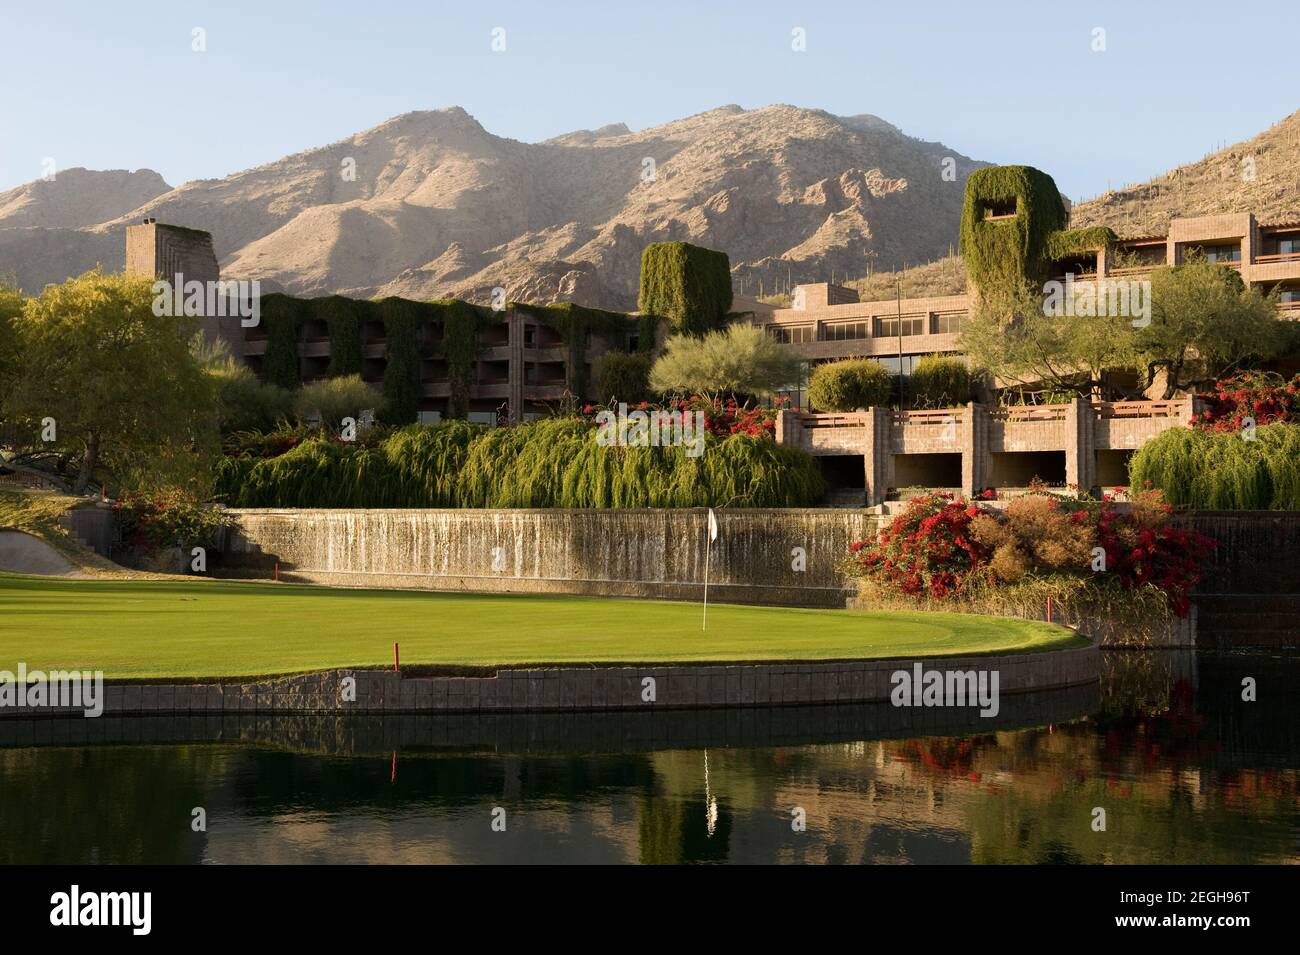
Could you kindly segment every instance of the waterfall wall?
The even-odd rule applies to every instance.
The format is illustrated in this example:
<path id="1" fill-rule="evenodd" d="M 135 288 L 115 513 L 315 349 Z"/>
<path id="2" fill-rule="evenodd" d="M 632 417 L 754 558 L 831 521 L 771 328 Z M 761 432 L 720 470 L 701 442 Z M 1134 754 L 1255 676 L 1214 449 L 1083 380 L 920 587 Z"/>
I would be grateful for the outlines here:
<path id="1" fill-rule="evenodd" d="M 847 593 L 837 569 L 851 542 L 874 534 L 879 517 L 856 510 L 814 509 L 725 509 L 717 511 L 720 533 L 706 554 L 707 511 L 703 509 L 587 510 L 546 509 L 474 510 L 375 510 L 250 509 L 230 511 L 236 523 L 224 543 L 220 574 L 269 578 L 277 569 L 281 580 L 372 587 L 399 587 L 476 591 L 535 592 L 701 599 L 707 557 L 711 600 L 813 606 L 843 606 Z"/>

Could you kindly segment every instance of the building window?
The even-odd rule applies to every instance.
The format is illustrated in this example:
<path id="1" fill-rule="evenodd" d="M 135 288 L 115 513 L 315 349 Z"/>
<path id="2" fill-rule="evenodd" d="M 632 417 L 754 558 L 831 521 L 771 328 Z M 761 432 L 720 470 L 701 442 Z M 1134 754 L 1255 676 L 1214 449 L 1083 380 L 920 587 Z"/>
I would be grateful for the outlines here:
<path id="1" fill-rule="evenodd" d="M 901 317 L 901 335 L 905 336 L 925 334 L 926 315 L 906 315 Z M 875 320 L 876 326 L 875 337 L 898 337 L 900 333 L 900 319 L 896 317 L 880 317 Z"/>
<path id="2" fill-rule="evenodd" d="M 932 320 L 932 330 L 934 334 L 951 334 L 960 332 L 965 317 L 964 313 L 959 312 L 935 313 Z"/>
<path id="3" fill-rule="evenodd" d="M 869 322 L 864 321 L 829 324 L 824 325 L 823 341 L 841 341 L 863 339 L 870 337 Z"/>
<path id="4" fill-rule="evenodd" d="M 1229 244 L 1196 246 L 1189 247 L 1189 251 L 1199 252 L 1207 263 L 1237 263 L 1241 261 L 1241 243 L 1236 243 Z"/>
<path id="5" fill-rule="evenodd" d="M 1017 214 L 1017 201 L 1015 197 L 1001 200 L 990 200 L 984 203 L 983 220 L 994 220 L 1012 218 Z"/>
<path id="6" fill-rule="evenodd" d="M 785 344 L 798 344 L 816 341 L 815 326 L 808 325 L 800 326 L 774 326 L 768 326 L 768 333 L 776 340 Z"/>
<path id="7" fill-rule="evenodd" d="M 882 356 L 874 359 L 892 374 L 898 375 L 900 366 L 900 360 L 898 356 Z M 921 356 L 915 355 L 903 355 L 901 363 L 903 375 L 911 375 L 917 362 Z"/>
<path id="8" fill-rule="evenodd" d="M 537 329 L 535 325 L 524 324 L 524 338 L 523 343 L 524 347 L 531 348 L 536 347 L 537 335 Z"/>

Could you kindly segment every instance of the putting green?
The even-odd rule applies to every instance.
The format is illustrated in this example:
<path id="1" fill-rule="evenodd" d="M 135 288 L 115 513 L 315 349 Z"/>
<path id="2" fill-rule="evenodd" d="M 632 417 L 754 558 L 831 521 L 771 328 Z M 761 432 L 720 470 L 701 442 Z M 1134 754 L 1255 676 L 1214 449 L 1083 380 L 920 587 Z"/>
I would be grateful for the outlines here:
<path id="1" fill-rule="evenodd" d="M 20 660 L 30 669 L 101 669 L 107 678 L 223 678 L 291 673 L 331 668 L 391 665 L 394 641 L 400 643 L 403 665 L 482 666 L 539 663 L 669 663 L 859 659 L 1040 651 L 1088 645 L 1086 640 L 1063 628 L 1036 621 L 946 613 L 825 610 L 719 604 L 709 606 L 707 632 L 702 632 L 699 603 L 543 595 L 490 595 L 400 590 L 364 590 L 203 580 L 185 581 L 77 580 L 0 574 L 0 670 L 15 671 Z"/>

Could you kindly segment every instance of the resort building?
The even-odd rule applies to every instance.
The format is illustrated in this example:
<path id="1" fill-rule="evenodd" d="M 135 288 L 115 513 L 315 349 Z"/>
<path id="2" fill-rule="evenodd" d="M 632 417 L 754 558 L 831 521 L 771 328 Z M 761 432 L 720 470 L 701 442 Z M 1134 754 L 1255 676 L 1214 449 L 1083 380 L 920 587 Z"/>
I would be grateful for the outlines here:
<path id="1" fill-rule="evenodd" d="M 917 359 L 928 354 L 960 352 L 957 337 L 972 308 L 972 294 L 860 302 L 856 290 L 826 283 L 796 286 L 790 308 L 755 311 L 755 321 L 813 365 L 849 358 L 869 358 L 881 362 L 892 372 L 907 374 Z M 1300 222 L 1259 223 L 1250 212 L 1205 217 L 1173 219 L 1166 235 L 1119 239 L 1115 244 L 1081 252 L 1058 262 L 1054 279 L 1063 280 L 1068 273 L 1076 283 L 1096 280 L 1141 278 L 1153 269 L 1182 263 L 1190 252 L 1236 269 L 1247 284 L 1279 295 L 1279 318 L 1300 319 Z M 1015 214 L 986 216 L 986 221 L 1015 218 Z M 795 405 L 803 405 L 801 390 L 792 391 Z"/>
<path id="2" fill-rule="evenodd" d="M 205 333 L 223 339 L 259 376 L 292 386 L 350 372 L 402 399 L 409 418 L 429 423 L 451 416 L 489 424 L 526 420 L 553 412 L 567 399 L 590 400 L 593 363 L 610 350 L 652 354 L 662 345 L 667 323 L 572 305 L 537 306 L 511 303 L 496 311 L 463 303 L 368 302 L 335 296 L 313 299 L 263 296 L 261 321 L 246 326 L 235 316 L 204 318 Z M 763 328 L 805 360 L 803 374 L 789 391 L 796 409 L 808 409 L 802 390 L 813 365 L 846 358 L 869 358 L 905 376 L 920 356 L 959 352 L 960 333 L 973 308 L 973 290 L 996 272 L 1037 280 L 1070 278 L 1075 287 L 1093 281 L 1136 280 L 1158 267 L 1180 264 L 1192 255 L 1236 269 L 1247 284 L 1278 295 L 1280 318 L 1300 319 L 1300 222 L 1259 223 L 1251 212 L 1172 220 L 1165 235 L 1119 238 L 1103 227 L 1068 230 L 1068 209 L 1049 176 L 1028 167 L 991 167 L 969 177 L 962 226 L 962 249 L 968 280 L 965 294 L 860 302 L 855 290 L 828 283 L 796 286 L 791 307 L 775 309 L 743 296 L 734 296 L 732 311 Z M 1082 403 L 1022 412 L 971 405 L 948 413 L 873 409 L 859 415 L 783 416 L 782 439 L 825 457 L 837 484 L 875 504 L 894 488 L 915 484 L 975 490 L 1039 478 L 1062 484 L 1122 483 L 1127 454 L 1156 430 L 1185 423 L 1191 409 L 1186 402 Z M 219 282 L 219 269 L 208 233 L 148 221 L 127 229 L 127 271 L 162 278 Z M 414 321 L 396 322 L 394 309 Z"/>

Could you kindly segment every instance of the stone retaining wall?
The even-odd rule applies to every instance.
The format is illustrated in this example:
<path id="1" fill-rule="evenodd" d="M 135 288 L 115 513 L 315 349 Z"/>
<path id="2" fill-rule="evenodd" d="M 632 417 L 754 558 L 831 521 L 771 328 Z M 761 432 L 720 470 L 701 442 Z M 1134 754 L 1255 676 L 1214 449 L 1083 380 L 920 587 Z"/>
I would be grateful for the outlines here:
<path id="1" fill-rule="evenodd" d="M 418 588 L 455 591 L 545 593 L 701 600 L 707 561 L 710 599 L 726 602 L 842 607 L 848 592 L 838 569 L 853 541 L 873 536 L 880 517 L 860 510 L 796 509 L 718 509 L 719 536 L 708 549 L 706 509 L 601 509 L 238 509 L 229 511 L 236 524 L 227 536 L 217 573 L 221 576 L 246 576 L 345 586 Z"/>
<path id="2" fill-rule="evenodd" d="M 920 663 L 925 670 L 998 671 L 999 695 L 1092 683 L 1100 679 L 1100 649 L 1092 647 L 1017 655 L 798 664 L 747 664 L 708 666 L 503 669 L 490 676 L 410 676 L 383 670 L 336 670 L 247 684 L 122 684 L 105 686 L 104 715 L 154 714 L 409 713 L 560 712 L 868 703 L 889 700 L 891 674 Z M 65 716 L 78 712 L 72 709 L 12 707 L 0 710 L 0 717 Z M 342 699 L 347 678 L 355 681 L 354 702 Z M 647 678 L 654 681 L 655 701 L 643 700 Z"/>

